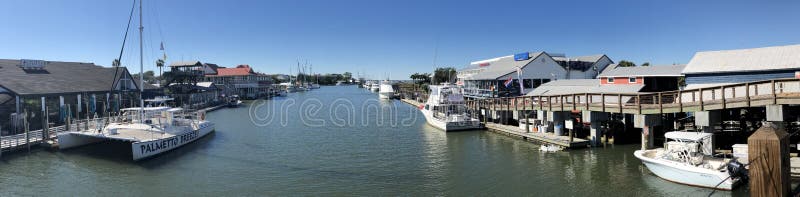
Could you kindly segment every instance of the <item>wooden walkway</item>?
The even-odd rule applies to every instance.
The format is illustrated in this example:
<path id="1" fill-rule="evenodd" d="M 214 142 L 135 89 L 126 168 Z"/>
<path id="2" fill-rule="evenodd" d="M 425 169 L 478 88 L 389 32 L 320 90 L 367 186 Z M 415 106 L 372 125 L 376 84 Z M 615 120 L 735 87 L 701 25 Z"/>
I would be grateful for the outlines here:
<path id="1" fill-rule="evenodd" d="M 689 112 L 749 107 L 759 107 L 769 105 L 779 105 L 800 104 L 800 79 L 780 79 L 774 80 L 736 84 L 688 90 L 649 93 L 627 94 L 590 93 L 543 96 L 526 96 L 499 98 L 491 98 L 467 101 L 467 105 L 473 109 L 508 110 L 533 110 L 556 111 L 590 111 L 635 114 L 661 114 L 666 113 Z"/>
<path id="2" fill-rule="evenodd" d="M 8 135 L 0 137 L 0 153 L 4 152 L 8 152 L 17 150 L 27 148 L 29 144 L 32 146 L 44 143 L 46 141 L 42 138 L 44 137 L 43 130 L 36 130 L 32 131 L 29 131 L 30 136 L 26 137 L 26 133 L 17 134 L 13 135 Z M 85 129 L 88 121 L 88 128 L 95 128 L 95 124 L 96 120 L 83 120 L 79 122 L 73 123 L 70 128 L 74 129 L 80 127 L 81 130 Z M 64 125 L 49 128 L 49 138 L 53 140 L 57 138 L 58 133 L 66 132 L 66 126 Z"/>
<path id="3" fill-rule="evenodd" d="M 571 143 L 568 136 L 558 136 L 551 133 L 540 133 L 524 132 L 524 129 L 521 129 L 515 126 L 505 125 L 493 123 L 487 123 L 486 127 L 490 131 L 515 137 L 517 137 L 543 144 L 550 144 L 559 146 L 565 148 L 584 148 L 589 145 L 589 141 L 584 139 L 577 138 L 573 138 Z"/>

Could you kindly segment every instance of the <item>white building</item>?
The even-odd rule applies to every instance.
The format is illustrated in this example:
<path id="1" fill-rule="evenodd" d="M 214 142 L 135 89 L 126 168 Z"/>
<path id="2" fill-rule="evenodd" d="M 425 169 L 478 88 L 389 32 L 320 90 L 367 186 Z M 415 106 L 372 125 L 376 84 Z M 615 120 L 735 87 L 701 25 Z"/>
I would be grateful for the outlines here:
<path id="1" fill-rule="evenodd" d="M 614 62 L 605 55 L 597 55 L 573 57 L 566 57 L 562 54 L 549 54 L 545 52 L 527 53 L 506 56 L 473 62 L 468 66 L 458 71 L 459 84 L 463 85 L 466 96 L 475 98 L 500 97 L 523 95 L 531 91 L 540 85 L 553 80 L 566 79 L 593 79 L 609 65 Z M 523 92 L 520 92 L 520 83 L 518 79 L 522 79 Z M 510 79 L 512 83 L 508 87 L 503 83 Z M 517 71 L 521 71 L 518 77 Z"/>

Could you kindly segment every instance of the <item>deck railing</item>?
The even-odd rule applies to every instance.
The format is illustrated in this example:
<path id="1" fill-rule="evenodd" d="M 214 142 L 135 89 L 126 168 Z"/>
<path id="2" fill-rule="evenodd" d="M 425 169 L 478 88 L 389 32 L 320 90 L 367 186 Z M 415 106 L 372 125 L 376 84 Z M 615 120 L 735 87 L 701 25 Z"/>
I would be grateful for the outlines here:
<path id="1" fill-rule="evenodd" d="M 41 143 L 45 140 L 44 136 L 47 135 L 49 139 L 55 139 L 59 133 L 68 132 L 67 125 L 61 125 L 47 128 L 47 132 L 43 129 L 29 131 L 26 133 L 22 133 L 11 135 L 0 136 L 0 151 L 3 151 L 13 149 L 20 148 L 29 144 L 33 145 Z M 83 130 L 96 128 L 98 121 L 103 119 L 101 117 L 96 119 L 90 119 L 73 121 L 69 126 L 69 130 L 74 131 L 78 130 L 83 131 Z"/>
<path id="2" fill-rule="evenodd" d="M 686 90 L 630 94 L 608 93 L 591 93 L 537 96 L 525 96 L 481 99 L 468 101 L 467 105 L 473 108 L 484 108 L 506 110 L 531 110 L 564 111 L 581 110 L 636 114 L 649 114 L 702 111 L 708 110 L 770 105 L 775 104 L 800 104 L 800 79 L 778 79 L 772 80 L 734 84 Z"/>

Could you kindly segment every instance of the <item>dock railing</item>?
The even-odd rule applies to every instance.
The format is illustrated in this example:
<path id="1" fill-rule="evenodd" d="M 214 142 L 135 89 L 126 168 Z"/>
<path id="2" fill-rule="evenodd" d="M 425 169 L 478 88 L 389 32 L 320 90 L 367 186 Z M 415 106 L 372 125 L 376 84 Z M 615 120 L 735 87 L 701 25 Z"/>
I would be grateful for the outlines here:
<path id="1" fill-rule="evenodd" d="M 538 96 L 524 96 L 480 99 L 467 101 L 468 106 L 475 108 L 479 107 L 497 110 L 534 110 L 557 111 L 571 111 L 575 110 L 635 114 L 652 114 L 700 111 L 770 105 L 775 104 L 800 104 L 800 79 L 790 78 L 716 86 L 695 89 L 633 94 L 607 93 L 589 93 L 554 95 Z"/>

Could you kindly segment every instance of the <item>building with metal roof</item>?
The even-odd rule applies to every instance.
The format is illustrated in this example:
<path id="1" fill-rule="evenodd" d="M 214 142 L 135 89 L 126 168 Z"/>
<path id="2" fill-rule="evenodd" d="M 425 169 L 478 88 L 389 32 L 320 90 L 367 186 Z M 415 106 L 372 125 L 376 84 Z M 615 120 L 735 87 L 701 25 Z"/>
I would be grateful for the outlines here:
<path id="1" fill-rule="evenodd" d="M 566 79 L 592 79 L 614 61 L 604 55 L 597 55 L 574 57 L 566 57 L 561 54 L 551 54 L 544 52 L 538 52 L 530 53 L 526 52 L 513 55 L 472 62 L 470 65 L 458 71 L 459 84 L 463 84 L 465 96 L 476 98 L 496 97 L 524 95 L 542 84 L 553 80 Z"/>
<path id="2" fill-rule="evenodd" d="M 71 117 L 85 117 L 91 114 L 98 113 L 102 114 L 107 111 L 113 111 L 134 104 L 134 100 L 138 100 L 139 86 L 125 67 L 104 67 L 91 63 L 32 60 L 0 59 L 0 120 L 2 128 L 8 128 L 8 121 L 13 113 L 20 113 L 26 110 L 33 113 L 42 114 L 45 110 L 56 114 L 49 117 L 51 121 L 66 117 L 66 111 L 55 113 L 63 110 L 67 106 L 71 107 Z"/>
<path id="3" fill-rule="evenodd" d="M 746 49 L 707 51 L 697 52 L 682 72 L 686 77 L 687 89 L 692 89 L 716 86 L 735 83 L 758 81 L 782 78 L 790 78 L 795 77 L 796 72 L 800 70 L 800 45 L 788 45 L 784 46 L 777 46 Z"/>

